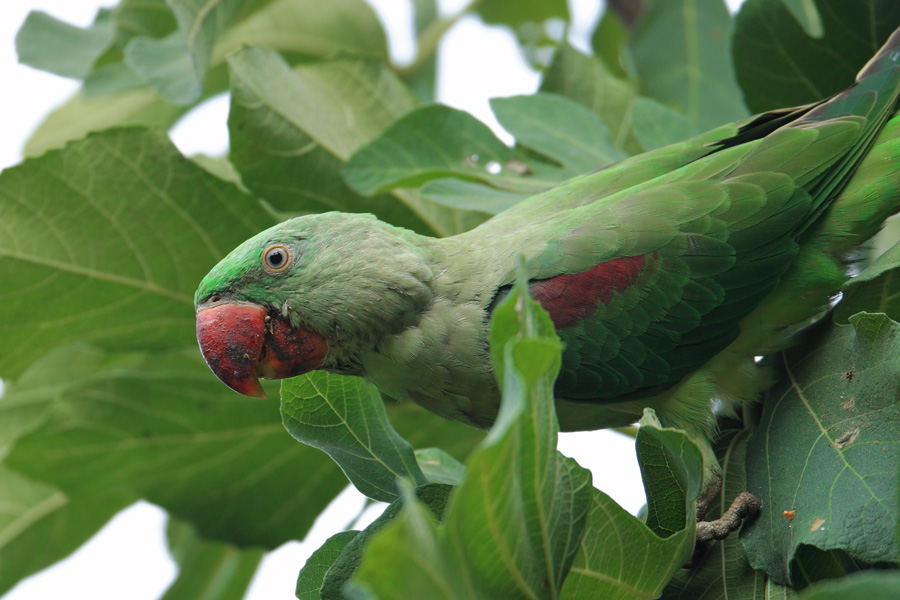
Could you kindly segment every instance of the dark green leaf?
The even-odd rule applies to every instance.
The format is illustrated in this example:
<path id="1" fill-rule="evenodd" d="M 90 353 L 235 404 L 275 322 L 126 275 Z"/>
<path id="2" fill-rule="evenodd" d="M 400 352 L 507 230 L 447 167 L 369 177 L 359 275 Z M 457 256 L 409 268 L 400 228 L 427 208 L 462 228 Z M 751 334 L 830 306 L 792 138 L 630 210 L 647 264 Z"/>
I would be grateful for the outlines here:
<path id="1" fill-rule="evenodd" d="M 302 538 L 318 514 L 346 484 L 345 478 L 326 456 L 293 440 L 284 430 L 276 403 L 234 395 L 212 376 L 196 351 L 163 354 L 107 355 L 93 348 L 66 347 L 31 366 L 31 372 L 9 391 L 10 399 L 21 393 L 35 402 L 51 403 L 41 424 L 15 443 L 6 459 L 8 465 L 35 479 L 52 483 L 73 498 L 92 496 L 99 503 L 127 495 L 133 500 L 141 496 L 167 509 L 173 516 L 192 522 L 203 536 L 243 546 L 275 547 L 289 540 Z M 55 369 L 66 355 L 84 368 L 85 375 Z"/>
<path id="2" fill-rule="evenodd" d="M 255 200 L 182 157 L 163 133 L 131 129 L 100 133 L 0 173 L 0 219 L 8 232 L 0 241 L 0 280 L 4 281 L 5 304 L 0 319 L 0 347 L 17 349 L 0 355 L 0 376 L 18 376 L 30 362 L 63 344 L 88 339 L 111 349 L 150 349 L 195 346 L 193 296 L 197 283 L 218 260 L 239 243 L 273 223 Z"/>
<path id="3" fill-rule="evenodd" d="M 656 101 L 642 97 L 635 99 L 632 110 L 632 125 L 634 134 L 645 150 L 649 151 L 690 138 L 698 134 L 702 131 L 682 114 Z"/>
<path id="4" fill-rule="evenodd" d="M 695 518 L 693 503 L 699 493 L 702 474 L 702 463 L 698 448 L 679 430 L 661 429 L 654 425 L 655 417 L 644 417 L 636 442 L 650 509 L 648 525 L 626 512 L 605 494 L 595 489 L 584 540 L 567 579 L 561 597 L 570 600 L 601 598 L 634 600 L 657 597 L 674 574 L 690 556 L 693 549 Z"/>
<path id="5" fill-rule="evenodd" d="M 202 81 L 204 75 L 209 66 L 210 55 L 218 37 L 222 34 L 236 15 L 251 4 L 256 9 L 272 0 L 167 0 L 168 5 L 174 15 L 180 31 L 189 51 L 198 81 Z"/>
<path id="6" fill-rule="evenodd" d="M 871 571 L 852 575 L 840 580 L 822 582 L 805 590 L 798 598 L 798 600 L 877 600 L 893 598 L 900 589 L 900 574 L 896 571 Z"/>
<path id="7" fill-rule="evenodd" d="M 859 275 L 853 278 L 844 286 L 842 299 L 834 311 L 833 320 L 838 323 L 846 323 L 851 316 L 859 312 L 884 313 L 894 320 L 900 319 L 900 277 L 897 269 L 900 264 L 900 243 L 897 243 L 877 259 Z"/>
<path id="8" fill-rule="evenodd" d="M 388 191 L 396 187 L 418 187 L 430 180 L 449 177 L 457 177 L 473 181 L 482 181 L 506 188 L 539 191 L 553 185 L 549 182 L 503 173 L 503 165 L 517 156 L 515 152 L 503 144 L 488 127 L 467 113 L 442 105 L 431 105 L 414 110 L 397 121 L 380 136 L 353 155 L 343 170 L 343 175 L 348 184 L 358 192 L 367 195 Z"/>
<path id="9" fill-rule="evenodd" d="M 299 66 L 293 71 L 273 52 L 260 48 L 248 48 L 229 59 L 233 87 L 250 101 L 252 97 L 264 100 L 271 110 L 302 130 L 331 154 L 345 161 L 359 148 L 381 133 L 392 121 L 413 108 L 415 100 L 408 91 L 386 70 L 375 62 L 349 60 Z"/>
<path id="10" fill-rule="evenodd" d="M 0 496 L 2 503 L 0 514 L 0 594 L 4 594 L 19 581 L 65 557 L 89 539 L 111 516 L 135 500 L 130 494 L 100 497 L 91 495 L 71 496 L 50 485 L 34 481 L 4 466 L 0 466 Z"/>
<path id="11" fill-rule="evenodd" d="M 346 545 L 325 576 L 321 589 L 321 600 L 342 600 L 346 597 L 342 594 L 345 585 L 358 568 L 366 546 L 372 537 L 394 521 L 401 512 L 406 499 L 401 497 L 389 505 L 380 516 L 350 541 Z M 430 511 L 430 515 L 438 520 L 442 518 L 453 488 L 448 485 L 434 485 L 430 484 L 415 489 L 415 498 Z"/>
<path id="12" fill-rule="evenodd" d="M 816 5 L 816 0 L 781 0 L 784 4 L 791 12 L 796 20 L 801 24 L 805 31 L 810 37 L 819 38 L 823 36 L 824 32 L 820 14 Z"/>
<path id="13" fill-rule="evenodd" d="M 410 496 L 395 524 L 373 537 L 366 551 L 356 580 L 383 600 L 394 598 L 518 598 L 557 597 L 580 542 L 590 493 L 590 474 L 556 451 L 557 426 L 553 408 L 552 384 L 560 364 L 560 345 L 547 315 L 528 297 L 522 282 L 494 312 L 492 355 L 503 360 L 506 368 L 500 369 L 504 402 L 492 431 L 467 462 L 466 478 L 451 499 L 443 525 L 438 525 L 420 503 Z"/>
<path id="14" fill-rule="evenodd" d="M 197 164 L 210 173 L 223 180 L 228 181 L 244 189 L 239 174 L 231 163 L 227 156 L 215 157 L 203 154 L 190 155 L 190 160 Z"/>
<path id="15" fill-rule="evenodd" d="M 633 134 L 631 120 L 631 107 L 638 94 L 636 86 L 631 82 L 620 79 L 613 75 L 600 59 L 585 55 L 564 42 L 560 46 L 552 63 L 545 73 L 540 91 L 551 92 L 562 95 L 579 103 L 597 113 L 610 129 L 615 146 L 629 154 L 641 153 L 641 146 Z"/>
<path id="16" fill-rule="evenodd" d="M 689 569 L 681 569 L 676 572 L 662 595 L 662 600 L 755 600 L 761 597 L 773 599 L 792 600 L 796 594 L 792 589 L 778 585 L 768 579 L 765 573 L 753 569 L 750 565 L 739 536 L 735 533 L 724 540 L 715 542 L 698 564 Z M 745 468 L 747 443 L 751 433 L 750 429 L 725 432 L 717 442 L 716 453 L 723 470 L 723 486 L 718 500 L 705 516 L 709 520 L 719 518 L 727 509 L 732 500 L 747 489 Z"/>
<path id="17" fill-rule="evenodd" d="M 313 0 L 265 0 L 243 4 L 253 13 L 219 32 L 210 54 L 208 71 L 220 67 L 227 57 L 245 46 L 260 44 L 287 54 L 295 61 L 309 56 L 328 57 L 343 53 L 387 57 L 387 48 L 383 29 L 371 7 L 361 0 L 336 0 L 324 3 Z M 166 40 L 150 39 L 157 36 L 135 39 L 127 57 L 127 62 L 134 65 L 143 78 L 121 62 L 114 62 L 90 74 L 85 84 L 85 93 L 91 96 L 112 93 L 144 84 L 145 80 L 152 81 L 155 86 L 168 91 L 163 95 L 172 102 L 176 98 L 189 102 L 201 99 L 193 96 L 200 87 L 201 73 L 194 71 L 193 59 L 178 31 L 171 31 Z M 209 96 L 211 82 L 208 75 L 202 80 Z M 168 11 L 163 1 L 163 10 Z"/>
<path id="18" fill-rule="evenodd" d="M 595 55 L 601 59 L 604 65 L 614 76 L 624 79 L 628 76 L 622 64 L 623 57 L 622 50 L 627 37 L 627 32 L 620 19 L 614 10 L 606 9 L 603 14 L 592 37 L 591 44 Z"/>
<path id="19" fill-rule="evenodd" d="M 672 538 L 666 541 L 656 537 L 641 521 L 624 510 L 603 492 L 593 488 L 592 498 L 584 540 L 563 588 L 560 597 L 567 600 L 587 600 L 598 598 L 613 600 L 634 600 L 657 597 L 662 587 L 679 565 L 673 563 L 672 557 L 682 553 L 677 552 L 680 541 Z"/>
<path id="20" fill-rule="evenodd" d="M 273 204 L 279 211 L 304 213 L 335 209 L 352 212 L 371 212 L 383 220 L 422 232 L 446 234 L 453 230 L 442 223 L 447 218 L 417 199 L 383 196 L 365 198 L 350 189 L 340 176 L 340 168 L 351 153 L 377 135 L 395 119 L 413 107 L 415 100 L 397 79 L 381 65 L 367 61 L 339 61 L 299 66 L 293 71 L 274 53 L 258 48 L 250 48 L 231 57 L 232 105 L 228 121 L 231 140 L 231 159 L 247 187 Z"/>
<path id="21" fill-rule="evenodd" d="M 657 536 L 638 519 L 627 512 L 601 491 L 592 489 L 593 497 L 582 547 L 576 557 L 560 597 L 567 600 L 588 600 L 599 598 L 614 600 L 637 600 L 657 597 L 675 572 L 679 570 L 690 555 L 693 545 L 693 523 L 686 523 L 679 535 L 664 539 Z"/>
<path id="22" fill-rule="evenodd" d="M 764 501 L 760 517 L 745 528 L 743 539 L 752 565 L 766 570 L 777 582 L 808 583 L 810 568 L 823 561 L 800 561 L 800 554 L 804 547 L 840 553 L 863 563 L 884 563 L 898 560 L 896 532 L 898 510 L 897 489 L 898 455 L 900 451 L 900 403 L 895 390 L 900 382 L 900 326 L 885 316 L 862 313 L 850 318 L 851 326 L 833 326 L 781 358 L 784 373 L 777 385 L 768 392 L 760 427 L 748 446 L 748 489 Z M 784 517 L 783 510 L 796 510 L 793 520 Z"/>
<path id="23" fill-rule="evenodd" d="M 486 596 L 478 595 L 463 568 L 464 556 L 447 552 L 436 539 L 438 528 L 436 520 L 423 504 L 417 501 L 412 493 L 407 493 L 402 511 L 392 524 L 370 540 L 354 578 L 345 585 L 352 588 L 354 600 L 361 598 L 383 600 L 415 598 L 439 598 L 443 600 L 480 598 Z"/>
<path id="24" fill-rule="evenodd" d="M 440 448 L 428 448 L 415 451 L 415 455 L 420 468 L 430 482 L 452 485 L 459 485 L 465 475 L 465 466 Z"/>
<path id="25" fill-rule="evenodd" d="M 659 428 L 650 422 L 646 413 L 649 409 L 645 409 L 645 417 L 642 421 L 636 440 L 636 449 L 647 496 L 647 526 L 658 536 L 666 538 L 683 531 L 686 523 L 694 519 L 693 502 L 700 493 L 702 480 L 702 461 L 696 445 L 680 430 Z M 672 501 L 671 495 L 676 489 L 679 493 L 677 502 Z"/>
<path id="26" fill-rule="evenodd" d="M 641 82 L 654 98 L 686 115 L 689 121 L 701 129 L 709 129 L 747 115 L 736 84 L 729 54 L 730 14 L 722 0 L 656 0 L 645 2 L 646 9 L 632 35 L 629 45 Z"/>
<path id="27" fill-rule="evenodd" d="M 113 18 L 122 39 L 120 43 L 128 41 L 131 37 L 140 36 L 151 38 L 163 38 L 178 27 L 174 17 L 165 0 L 122 0 L 112 10 Z"/>
<path id="28" fill-rule="evenodd" d="M 555 17 L 568 20 L 569 16 L 568 6 L 566 0 L 522 0 L 513 3 L 503 0 L 485 0 L 477 4 L 476 9 L 486 23 L 501 24 L 516 26 L 525 23 L 539 23 Z"/>
<path id="29" fill-rule="evenodd" d="M 123 62 L 113 62 L 93 70 L 85 79 L 82 92 L 86 98 L 91 99 L 99 97 L 110 96 L 140 89 L 145 87 L 145 81 Z"/>
<path id="30" fill-rule="evenodd" d="M 161 98 L 174 105 L 188 105 L 199 99 L 203 90 L 201 77 L 194 69 L 192 58 L 181 32 L 177 31 L 160 40 L 139 37 L 132 39 L 125 50 L 125 65 L 143 81 L 150 85 Z"/>
<path id="31" fill-rule="evenodd" d="M 597 169 L 624 158 L 625 154 L 615 147 L 608 128 L 598 115 L 580 104 L 559 95 L 547 93 L 530 95 L 491 99 L 491 106 L 499 121 L 516 139 L 516 143 L 555 161 L 564 167 L 568 176 L 573 176 Z"/>
<path id="32" fill-rule="evenodd" d="M 82 78 L 89 73 L 96 60 L 113 41 L 115 31 L 108 12 L 101 11 L 92 26 L 86 29 L 70 25 L 40 11 L 31 11 L 16 36 L 16 50 L 21 63 L 65 77 Z"/>
<path id="33" fill-rule="evenodd" d="M 262 549 L 243 549 L 227 543 L 207 541 L 198 536 L 194 528 L 190 525 L 170 519 L 167 529 L 167 534 L 171 553 L 179 568 L 178 576 L 166 591 L 160 600 L 182 600 L 187 598 L 201 600 L 241 600 L 245 595 L 264 553 Z"/>
<path id="34" fill-rule="evenodd" d="M 78 92 L 68 100 L 50 113 L 31 135 L 22 151 L 27 158 L 39 156 L 49 150 L 63 147 L 68 142 L 81 139 L 92 132 L 123 126 L 143 126 L 165 130 L 170 127 L 187 111 L 187 107 L 178 107 L 165 102 L 149 87 L 117 93 L 111 96 L 86 97 L 84 92 Z"/>
<path id="35" fill-rule="evenodd" d="M 481 212 L 485 221 L 490 215 L 497 214 L 515 205 L 529 196 L 525 193 L 518 193 L 501 190 L 480 183 L 448 178 L 428 181 L 421 189 L 422 195 L 432 201 L 452 209 Z"/>
<path id="36" fill-rule="evenodd" d="M 414 64 L 412 72 L 407 75 L 406 80 L 411 89 L 422 102 L 431 103 L 435 101 L 437 74 L 437 54 L 436 48 L 427 59 L 418 65 Z M 439 21 L 440 17 L 436 0 L 412 0 L 414 15 L 414 30 L 417 40 L 417 53 L 427 53 L 428 49 L 424 46 L 432 42 L 425 39 L 426 33 L 431 28 L 440 27 Z"/>
<path id="37" fill-rule="evenodd" d="M 810 37 L 781 0 L 747 0 L 736 18 L 732 46 L 736 76 L 744 95 L 744 100 L 751 111 L 757 112 L 818 101 L 850 85 L 860 69 L 900 23 L 900 3 L 877 0 L 816 0 L 824 36 Z"/>
<path id="38" fill-rule="evenodd" d="M 274 0 L 245 19 L 224 31 L 218 36 L 211 58 L 211 64 L 216 64 L 225 60 L 227 56 L 240 50 L 242 46 L 260 45 L 284 53 L 327 58 L 340 54 L 371 56 L 386 60 L 388 55 L 386 38 L 381 24 L 371 6 L 363 0 L 331 0 L 324 2 L 317 0 Z"/>
<path id="39" fill-rule="evenodd" d="M 125 49 L 125 61 L 128 66 L 170 103 L 178 105 L 188 105 L 199 99 L 203 91 L 203 82 L 209 67 L 214 44 L 247 0 L 168 0 L 168 5 L 175 17 L 179 29 L 160 39 L 139 37 L 131 39 Z"/>
<path id="40" fill-rule="evenodd" d="M 322 371 L 313 372 L 284 381 L 281 386 L 282 412 L 284 424 L 290 434 L 297 440 L 326 452 L 337 463 L 360 492 L 376 500 L 391 502 L 398 497 L 397 478 L 409 478 L 418 486 L 428 482 L 418 466 L 412 446 L 397 433 L 389 423 L 381 397 L 376 388 L 359 377 L 335 375 Z"/>
<path id="41" fill-rule="evenodd" d="M 299 573 L 295 593 L 298 600 L 322 600 L 321 593 L 325 576 L 332 567 L 345 548 L 360 532 L 356 530 L 350 530 L 337 533 L 328 538 L 325 543 L 313 552 Z"/>
<path id="42" fill-rule="evenodd" d="M 398 433 L 413 446 L 418 448 L 434 446 L 438 447 L 458 461 L 464 460 L 475 446 L 484 438 L 485 432 L 457 421 L 451 421 L 437 416 L 414 403 L 392 401 L 385 398 L 385 405 L 391 424 Z"/>

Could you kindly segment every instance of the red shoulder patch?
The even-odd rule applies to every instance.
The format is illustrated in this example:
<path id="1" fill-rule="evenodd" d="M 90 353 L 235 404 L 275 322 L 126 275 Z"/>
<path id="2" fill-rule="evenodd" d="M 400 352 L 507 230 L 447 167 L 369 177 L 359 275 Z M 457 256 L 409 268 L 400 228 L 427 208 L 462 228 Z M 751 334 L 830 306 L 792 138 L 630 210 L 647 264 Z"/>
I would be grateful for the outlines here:
<path id="1" fill-rule="evenodd" d="M 534 283 L 529 289 L 532 296 L 546 310 L 557 329 L 569 327 L 590 316 L 596 311 L 598 304 L 607 304 L 614 293 L 624 290 L 634 284 L 646 261 L 644 255 L 624 257 L 601 263 L 587 271 L 575 274 L 564 274 Z"/>

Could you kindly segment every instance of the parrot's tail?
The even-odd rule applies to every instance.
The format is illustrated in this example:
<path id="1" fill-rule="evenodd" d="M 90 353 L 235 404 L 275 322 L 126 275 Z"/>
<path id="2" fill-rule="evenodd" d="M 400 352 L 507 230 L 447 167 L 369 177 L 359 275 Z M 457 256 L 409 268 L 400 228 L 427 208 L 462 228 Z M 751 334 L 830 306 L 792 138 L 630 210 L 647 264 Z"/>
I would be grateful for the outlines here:
<path id="1" fill-rule="evenodd" d="M 740 375 L 750 363 L 738 358 L 752 354 L 770 354 L 795 343 L 794 333 L 829 308 L 829 301 L 848 278 L 848 266 L 860 246 L 879 231 L 887 218 L 900 210 L 900 115 L 897 108 L 900 91 L 900 30 L 896 30 L 861 71 L 852 87 L 816 104 L 759 116 L 742 135 L 748 135 L 753 127 L 766 128 L 780 121 L 778 128 L 827 128 L 830 122 L 858 118 L 862 126 L 857 147 L 836 163 L 834 168 L 810 181 L 809 192 L 816 199 L 809 217 L 799 231 L 799 253 L 776 290 L 742 322 L 742 331 L 738 339 L 709 366 L 716 379 L 716 387 L 732 406 L 756 398 L 752 377 Z M 764 139 L 763 145 L 777 141 L 778 131 Z M 767 385 L 760 379 L 756 387 L 763 390 Z"/>
<path id="2" fill-rule="evenodd" d="M 844 255 L 876 234 L 883 224 L 886 218 L 900 210 L 900 113 L 897 108 L 900 94 L 900 29 L 897 29 L 857 75 L 857 83 L 806 114 L 799 121 L 813 121 L 833 118 L 840 114 L 865 114 L 872 122 L 867 124 L 871 140 L 860 150 L 854 172 L 815 227 L 815 235 L 827 241 L 832 254 Z"/>

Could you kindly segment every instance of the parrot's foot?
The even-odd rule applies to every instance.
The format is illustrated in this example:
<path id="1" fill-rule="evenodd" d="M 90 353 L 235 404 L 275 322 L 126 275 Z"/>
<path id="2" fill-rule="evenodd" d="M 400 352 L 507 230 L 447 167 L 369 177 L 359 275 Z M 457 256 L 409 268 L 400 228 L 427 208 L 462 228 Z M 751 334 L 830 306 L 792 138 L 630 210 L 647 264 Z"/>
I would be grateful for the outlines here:
<path id="1" fill-rule="evenodd" d="M 696 544 L 705 544 L 715 540 L 721 540 L 740 527 L 744 518 L 755 515 L 760 511 L 762 501 L 748 492 L 744 492 L 736 497 L 729 509 L 718 519 L 711 521 L 698 521 L 696 533 Z"/>
<path id="2" fill-rule="evenodd" d="M 695 552 L 686 567 L 694 566 L 698 561 L 699 557 L 703 555 L 711 542 L 715 540 L 723 540 L 730 534 L 740 528 L 744 519 L 757 514 L 762 506 L 761 500 L 748 492 L 742 492 L 735 499 L 727 511 L 718 519 L 711 521 L 698 521 L 696 531 Z M 708 505 L 703 507 L 702 514 L 698 506 L 698 515 L 705 514 Z"/>

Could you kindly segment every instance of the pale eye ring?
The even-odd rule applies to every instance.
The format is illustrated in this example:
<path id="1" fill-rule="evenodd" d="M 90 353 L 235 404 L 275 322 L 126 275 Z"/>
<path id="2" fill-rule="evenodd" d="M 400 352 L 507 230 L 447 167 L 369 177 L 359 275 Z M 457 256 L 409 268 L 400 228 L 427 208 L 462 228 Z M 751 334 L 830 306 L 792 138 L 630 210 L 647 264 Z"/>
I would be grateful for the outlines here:
<path id="1" fill-rule="evenodd" d="M 270 272 L 275 273 L 285 272 L 292 262 L 292 254 L 289 248 L 280 244 L 269 246 L 263 253 L 263 258 L 262 262 L 265 269 Z"/>

